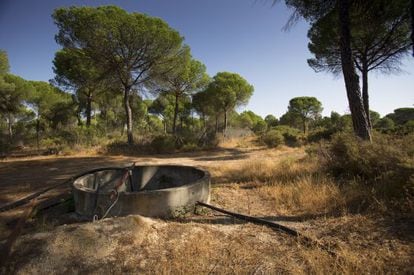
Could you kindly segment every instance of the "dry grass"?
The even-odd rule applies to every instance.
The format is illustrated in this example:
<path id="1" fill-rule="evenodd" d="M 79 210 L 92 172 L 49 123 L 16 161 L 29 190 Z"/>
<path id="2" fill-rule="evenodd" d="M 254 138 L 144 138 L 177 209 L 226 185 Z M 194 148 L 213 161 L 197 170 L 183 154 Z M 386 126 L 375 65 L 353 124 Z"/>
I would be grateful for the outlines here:
<path id="1" fill-rule="evenodd" d="M 340 243 L 337 249 L 338 257 L 333 257 L 316 247 L 303 247 L 292 238 L 264 227 L 248 224 L 212 225 L 208 224 L 167 222 L 136 217 L 128 217 L 117 219 L 108 219 L 103 221 L 76 226 L 59 227 L 51 233 L 43 233 L 25 237 L 19 241 L 15 259 L 9 267 L 9 271 L 17 271 L 22 274 L 27 273 L 84 273 L 106 274 L 112 273 L 177 274 L 206 274 L 210 273 L 229 274 L 253 274 L 257 273 L 272 274 L 277 273 L 300 274 L 329 274 L 382 273 L 409 272 L 412 261 L 409 257 L 410 250 L 409 246 L 400 246 L 396 250 L 396 243 L 387 242 L 374 243 L 360 233 L 348 236 L 352 245 Z M 356 222 L 359 226 L 369 230 L 375 229 L 374 224 L 365 218 L 347 218 L 341 223 L 347 225 L 346 219 Z M 333 223 L 323 230 L 325 234 L 332 233 L 337 224 Z"/>
<path id="2" fill-rule="evenodd" d="M 259 188 L 259 193 L 264 199 L 271 200 L 275 207 L 282 213 L 300 213 L 311 214 L 330 213 L 334 211 L 342 210 L 346 204 L 347 197 L 344 197 L 337 185 L 326 179 L 322 178 L 320 180 L 310 177 L 305 177 L 286 185 L 270 185 Z"/>
<path id="3" fill-rule="evenodd" d="M 277 155 L 272 156 L 269 152 L 263 156 L 236 163 L 231 163 L 227 165 L 216 166 L 212 171 L 213 176 L 216 183 L 240 184 L 256 191 L 263 200 L 270 201 L 274 208 L 278 210 L 278 213 L 311 215 L 329 213 L 334 214 L 361 211 L 369 206 L 376 210 L 382 210 L 387 209 L 385 205 L 376 199 L 375 194 L 371 189 L 355 181 L 351 181 L 344 184 L 339 184 L 335 179 L 328 175 L 322 170 L 319 162 L 312 158 L 300 154 L 301 149 L 296 149 L 296 154 L 289 153 L 289 156 L 278 158 Z M 285 148 L 281 150 L 290 150 Z"/>
<path id="4" fill-rule="evenodd" d="M 226 178 L 228 182 L 234 182 L 238 183 L 245 182 L 254 182 L 270 184 L 274 184 L 291 182 L 303 177 L 314 173 L 317 169 L 317 165 L 310 163 L 304 163 L 297 159 L 289 158 L 276 159 L 276 158 L 265 159 L 261 157 L 256 158 L 232 165 L 222 166 L 215 171 L 218 175 Z"/>
<path id="5" fill-rule="evenodd" d="M 317 248 L 300 247 L 297 255 L 289 256 L 284 265 L 289 266 L 288 272 L 297 274 L 310 273 L 320 274 L 335 273 L 353 274 L 358 273 L 395 273 L 412 271 L 414 251 L 410 239 L 409 228 L 405 233 L 403 240 L 397 240 L 388 231 L 399 223 L 379 224 L 375 221 L 383 214 L 388 211 L 383 203 L 377 199 L 374 192 L 369 188 L 355 181 L 340 184 L 322 170 L 319 163 L 312 158 L 304 157 L 299 154 L 294 157 L 281 158 L 258 158 L 216 167 L 213 172 L 217 182 L 224 181 L 228 183 L 217 192 L 223 193 L 225 189 L 232 190 L 229 197 L 235 197 L 235 194 L 244 192 L 256 197 L 259 203 L 254 204 L 257 213 L 264 215 L 271 213 L 289 217 L 297 217 L 304 222 L 310 217 L 315 228 L 303 227 L 304 223 L 296 224 L 302 231 L 325 244 L 334 244 L 338 257 L 333 258 Z M 244 201 L 243 196 L 233 198 L 234 204 L 226 206 L 237 208 L 236 204 L 248 205 L 245 213 L 250 212 L 251 197 Z M 402 221 L 403 225 L 411 228 L 412 224 Z"/>
<path id="6" fill-rule="evenodd" d="M 331 246 L 337 252 L 337 257 L 332 257 L 320 248 L 303 246 L 293 238 L 269 228 L 241 222 L 206 211 L 200 216 L 190 216 L 179 222 L 154 220 L 137 217 L 110 219 L 93 223 L 60 227 L 50 231 L 26 236 L 19 241 L 15 251 L 15 262 L 11 262 L 10 269 L 19 273 L 87 273 L 204 274 L 210 273 L 265 274 L 283 273 L 294 274 L 307 274 L 414 273 L 413 223 L 405 220 L 392 220 L 377 214 L 376 210 L 382 206 L 371 191 L 357 183 L 340 184 L 320 170 L 320 163 L 304 156 L 303 148 L 264 149 L 256 146 L 253 151 L 241 151 L 244 157 L 210 161 L 203 160 L 202 164 L 213 174 L 212 204 L 237 212 L 267 218 L 295 229 L 325 245 Z M 234 141 L 224 146 L 239 146 L 240 141 Z M 201 164 L 189 159 L 179 159 L 190 164 Z M 371 206 L 367 212 L 366 204 Z M 255 144 L 250 142 L 250 149 Z"/>
<path id="7" fill-rule="evenodd" d="M 225 138 L 219 137 L 219 147 L 224 148 L 247 148 L 258 147 L 257 137 L 255 136 L 244 136 L 246 137 L 234 138 Z"/>

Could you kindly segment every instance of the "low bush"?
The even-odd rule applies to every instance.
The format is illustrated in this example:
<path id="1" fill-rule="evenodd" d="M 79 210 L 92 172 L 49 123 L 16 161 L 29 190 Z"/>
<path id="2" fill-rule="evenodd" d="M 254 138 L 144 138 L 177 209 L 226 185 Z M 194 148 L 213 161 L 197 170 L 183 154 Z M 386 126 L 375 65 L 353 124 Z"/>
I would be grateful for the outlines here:
<path id="1" fill-rule="evenodd" d="M 404 124 L 394 128 L 395 133 L 399 134 L 400 135 L 409 135 L 414 133 L 414 120 L 409 120 Z"/>
<path id="2" fill-rule="evenodd" d="M 6 135 L 6 134 L 0 132 L 0 157 L 7 154 L 11 149 L 11 145 L 7 136 Z"/>
<path id="3" fill-rule="evenodd" d="M 262 141 L 270 148 L 274 148 L 284 144 L 285 140 L 285 139 L 281 132 L 280 132 L 276 130 L 270 130 L 262 136 Z"/>
<path id="4" fill-rule="evenodd" d="M 207 131 L 203 133 L 198 138 L 197 143 L 198 147 L 203 148 L 214 148 L 218 147 L 223 140 L 221 139 L 220 138 L 218 134 L 217 134 L 213 131 Z"/>
<path id="5" fill-rule="evenodd" d="M 267 129 L 267 125 L 265 121 L 261 120 L 259 121 L 253 126 L 252 130 L 255 134 L 259 135 L 264 133 Z"/>
<path id="6" fill-rule="evenodd" d="M 293 147 L 303 145 L 304 141 L 304 137 L 302 132 L 297 129 L 284 125 L 281 125 L 274 127 L 271 129 L 279 132 L 283 135 L 284 139 L 286 145 Z"/>
<path id="7" fill-rule="evenodd" d="M 140 144 L 136 143 L 134 145 L 130 145 L 124 141 L 117 140 L 110 143 L 105 147 L 105 152 L 109 154 L 120 155 L 138 155 L 144 153 L 145 153 L 149 150 L 147 145 Z"/>
<path id="8" fill-rule="evenodd" d="M 336 129 L 332 128 L 321 128 L 313 130 L 308 134 L 307 139 L 307 141 L 312 143 L 313 142 L 318 142 L 322 140 L 330 140 L 332 136 L 336 131 Z"/>
<path id="9" fill-rule="evenodd" d="M 184 144 L 180 150 L 184 152 L 192 152 L 197 151 L 202 149 L 196 144 L 194 143 L 187 143 L 185 144 Z"/>
<path id="10" fill-rule="evenodd" d="M 414 135 L 409 135 L 401 137 L 376 133 L 373 142 L 363 141 L 357 138 L 352 133 L 340 133 L 333 136 L 331 144 L 327 147 L 327 151 L 323 154 L 324 162 L 328 171 L 335 176 L 345 179 L 356 179 L 372 187 L 379 196 L 390 198 L 414 197 Z"/>
<path id="11" fill-rule="evenodd" d="M 152 141 L 150 146 L 152 150 L 157 153 L 171 153 L 175 151 L 176 150 L 177 138 L 171 135 L 158 135 L 160 136 L 156 136 Z"/>

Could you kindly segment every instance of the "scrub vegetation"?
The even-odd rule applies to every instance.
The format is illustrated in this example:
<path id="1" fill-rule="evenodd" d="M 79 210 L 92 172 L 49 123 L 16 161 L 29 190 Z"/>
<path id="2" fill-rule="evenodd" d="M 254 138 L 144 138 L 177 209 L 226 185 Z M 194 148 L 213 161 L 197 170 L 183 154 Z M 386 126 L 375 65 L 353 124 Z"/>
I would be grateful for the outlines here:
<path id="1" fill-rule="evenodd" d="M 22 161 L 12 160 L 4 162 L 10 174 L 16 167 L 30 178 L 44 177 L 39 168 L 48 163 L 62 170 L 54 178 L 71 170 L 88 167 L 92 168 L 91 163 L 106 164 L 133 161 L 151 163 L 176 163 L 201 166 L 212 172 L 211 204 L 236 212 L 270 220 L 293 228 L 335 251 L 336 256 L 330 256 L 322 247 L 305 245 L 293 237 L 266 227 L 243 222 L 205 209 L 198 209 L 197 214 L 189 213 L 172 220 L 149 219 L 140 217 L 112 218 L 93 223 L 58 226 L 62 221 L 49 219 L 39 226 L 29 229 L 16 243 L 8 268 L 19 272 L 66 271 L 169 273 L 230 273 L 257 272 L 272 273 L 276 271 L 291 273 L 358 273 L 373 272 L 410 273 L 413 261 L 412 236 L 414 205 L 412 193 L 407 187 L 413 186 L 400 168 L 413 168 L 404 152 L 397 156 L 381 155 L 376 148 L 371 148 L 379 163 L 387 163 L 389 157 L 397 164 L 385 171 L 371 167 L 379 177 L 386 178 L 392 175 L 394 180 L 387 181 L 389 189 L 397 192 L 384 192 L 384 182 L 375 180 L 370 181 L 360 175 L 340 172 L 335 167 L 335 160 L 326 157 L 335 151 L 333 144 L 353 147 L 352 141 L 343 141 L 350 135 L 340 134 L 333 139 L 342 140 L 333 142 L 323 152 L 319 144 L 309 147 L 294 147 L 281 146 L 275 149 L 269 149 L 258 144 L 257 136 L 228 140 L 221 144 L 221 149 L 212 151 L 147 157 L 102 156 L 74 157 L 44 157 Z M 38 175 L 32 173 L 33 168 L 40 171 Z M 26 188 L 29 193 L 33 188 Z"/>

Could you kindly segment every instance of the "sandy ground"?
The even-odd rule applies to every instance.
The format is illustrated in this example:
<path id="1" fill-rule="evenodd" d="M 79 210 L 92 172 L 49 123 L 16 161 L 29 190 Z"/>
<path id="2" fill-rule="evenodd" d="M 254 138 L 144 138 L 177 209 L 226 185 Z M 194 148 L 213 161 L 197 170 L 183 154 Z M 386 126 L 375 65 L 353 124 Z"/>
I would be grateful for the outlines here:
<path id="1" fill-rule="evenodd" d="M 233 164 L 251 159 L 266 158 L 284 157 L 294 155 L 303 155 L 303 152 L 298 151 L 288 148 L 272 152 L 259 147 L 253 148 L 225 148 L 209 151 L 186 153 L 134 157 L 128 156 L 105 156 L 99 155 L 93 156 L 87 155 L 65 156 L 44 156 L 25 158 L 13 158 L 0 161 L 0 206 L 24 197 L 35 192 L 64 181 L 83 172 L 97 168 L 106 167 L 123 167 L 130 166 L 134 161 L 137 165 L 152 164 L 174 164 L 198 166 L 211 171 L 211 170 L 224 165 Z M 0 239 L 7 237 L 14 228 L 17 220 L 23 213 L 25 207 L 20 207 L 10 211 L 4 212 L 0 212 Z M 47 200 L 65 192 L 70 192 L 70 186 L 66 186 L 53 190 L 39 197 L 39 200 Z"/>
<path id="2" fill-rule="evenodd" d="M 190 214 L 174 221 L 168 221 L 132 216 L 85 223 L 56 226 L 44 224 L 31 232 L 25 232 L 15 244 L 8 266 L 0 271 L 4 273 L 32 274 L 91 273 L 95 274 L 118 273 L 176 273 L 180 274 L 219 273 L 330 273 L 333 269 L 352 273 L 365 272 L 382 273 L 385 267 L 392 273 L 414 272 L 414 250 L 410 232 L 412 223 L 403 221 L 391 226 L 388 220 L 371 219 L 358 215 L 345 215 L 338 217 L 308 217 L 279 213 L 275 207 L 247 184 L 223 183 L 220 178 L 213 177 L 211 203 L 229 210 L 272 220 L 298 230 L 305 234 L 337 249 L 339 254 L 346 256 L 347 263 L 331 258 L 319 248 L 306 248 L 289 236 L 265 227 L 239 221 L 204 209 L 201 215 Z M 223 165 L 268 158 L 276 161 L 285 158 L 300 157 L 304 154 L 302 150 L 288 148 L 272 151 L 261 148 L 244 149 L 221 149 L 216 151 L 140 157 L 108 156 L 44 157 L 25 159 L 13 159 L 0 162 L 0 204 L 6 203 L 56 183 L 81 172 L 103 166 L 125 166 L 135 162 L 142 164 L 183 164 L 199 166 L 212 171 Z M 6 236 L 14 226 L 13 222 L 21 213 L 21 209 L 0 213 L 2 236 Z"/>

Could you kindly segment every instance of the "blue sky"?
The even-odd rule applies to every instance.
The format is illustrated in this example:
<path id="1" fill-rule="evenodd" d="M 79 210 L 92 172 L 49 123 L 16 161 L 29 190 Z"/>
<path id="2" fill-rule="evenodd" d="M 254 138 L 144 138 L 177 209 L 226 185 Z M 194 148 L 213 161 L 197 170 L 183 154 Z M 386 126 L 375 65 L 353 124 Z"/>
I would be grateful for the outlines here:
<path id="1" fill-rule="evenodd" d="M 84 0 L 0 0 L 0 49 L 6 50 L 9 56 L 11 72 L 27 79 L 47 81 L 53 77 L 52 60 L 58 47 L 53 38 L 57 31 L 51 18 L 51 14 L 55 8 L 64 6 L 81 5 L 95 6 L 112 4 L 117 5 L 131 12 L 141 12 L 164 19 L 185 37 L 185 42 L 191 47 L 193 55 L 207 66 L 208 73 L 212 76 L 221 70 L 239 73 L 255 87 L 255 91 L 249 103 L 244 109 L 249 109 L 263 116 L 273 114 L 278 117 L 286 111 L 289 99 L 298 96 L 316 96 L 324 105 L 324 115 L 329 115 L 332 110 L 342 113 L 348 112 L 348 107 L 343 79 L 324 73 L 316 73 L 306 64 L 306 59 L 312 57 L 307 48 L 307 35 L 308 25 L 304 22 L 300 22 L 287 33 L 281 30 L 287 21 L 291 12 L 281 4 L 271 7 L 271 1 L 259 0 Z M 370 85 L 371 108 L 384 115 L 399 107 L 412 107 L 414 103 L 414 58 L 407 58 L 404 62 L 403 73 L 392 75 L 371 74 Z"/>

